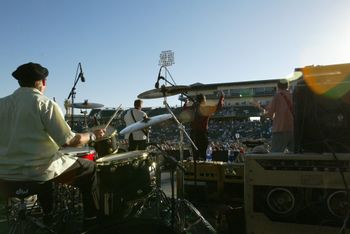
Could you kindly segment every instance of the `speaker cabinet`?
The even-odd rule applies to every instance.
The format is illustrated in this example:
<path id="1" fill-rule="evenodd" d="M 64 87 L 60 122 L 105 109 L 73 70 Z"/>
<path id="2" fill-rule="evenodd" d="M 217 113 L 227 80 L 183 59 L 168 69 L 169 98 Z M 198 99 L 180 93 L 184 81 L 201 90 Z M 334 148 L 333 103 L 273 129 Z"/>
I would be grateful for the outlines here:
<path id="1" fill-rule="evenodd" d="M 244 164 L 239 163 L 229 164 L 220 161 L 206 162 L 200 161 L 196 163 L 196 169 L 193 161 L 183 161 L 182 164 L 186 171 L 183 174 L 183 182 L 180 176 L 181 171 L 177 171 L 177 189 L 179 194 L 183 193 L 185 198 L 193 202 L 199 202 L 203 203 L 212 202 L 218 202 L 228 204 L 240 202 L 243 203 L 244 179 Z"/>
<path id="2" fill-rule="evenodd" d="M 350 64 L 337 64 L 339 65 L 316 66 L 308 66 L 297 70 L 303 72 L 303 78 L 299 80 L 294 88 L 293 96 L 294 104 L 294 118 L 295 152 L 299 153 L 306 152 L 313 152 L 320 153 L 327 152 L 350 153 L 350 120 Z"/>
<path id="3" fill-rule="evenodd" d="M 337 154 L 338 161 L 332 155 L 300 154 L 276 154 L 254 155 L 246 155 L 245 166 L 245 206 L 246 226 L 248 234 L 262 234 L 281 233 L 288 234 L 301 233 L 299 234 L 313 233 L 328 234 L 339 233 L 342 227 L 350 208 L 346 188 L 350 182 L 350 154 Z M 347 228 L 345 233 L 350 233 L 348 222 Z"/>

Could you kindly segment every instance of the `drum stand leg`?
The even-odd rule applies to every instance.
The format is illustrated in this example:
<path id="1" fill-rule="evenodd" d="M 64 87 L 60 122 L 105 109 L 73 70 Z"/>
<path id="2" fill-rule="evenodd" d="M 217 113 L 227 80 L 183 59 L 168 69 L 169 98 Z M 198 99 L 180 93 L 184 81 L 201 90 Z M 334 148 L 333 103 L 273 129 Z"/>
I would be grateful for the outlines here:
<path id="1" fill-rule="evenodd" d="M 159 220 L 163 220 L 165 215 L 171 212 L 171 222 L 172 226 L 174 225 L 175 215 L 174 211 L 175 209 L 175 203 L 174 172 L 178 166 L 181 170 L 185 170 L 175 159 L 167 154 L 167 152 L 162 149 L 159 145 L 155 144 L 155 145 L 162 153 L 156 156 L 156 165 L 155 172 L 156 182 L 153 190 L 149 193 L 147 197 L 141 201 L 138 205 L 139 209 L 135 212 L 135 217 L 141 217 L 146 213 L 147 215 L 147 210 L 152 204 L 155 209 L 153 211 L 152 218 L 155 218 Z M 170 175 L 171 185 L 171 199 L 162 191 L 161 186 L 161 175 L 160 162 L 159 158 L 161 154 L 169 164 L 171 169 Z M 162 212 L 166 210 L 166 213 Z"/>
<path id="2" fill-rule="evenodd" d="M 175 189 L 174 180 L 175 182 L 175 172 L 178 167 L 181 171 L 185 171 L 185 170 L 179 162 L 160 147 L 160 146 L 156 144 L 153 146 L 155 146 L 162 152 L 161 154 L 164 158 L 170 169 L 171 192 L 171 197 L 170 201 L 169 199 L 166 195 L 161 189 L 161 174 L 159 158 L 160 155 L 156 155 L 156 169 L 155 173 L 156 177 L 156 185 L 155 189 L 153 193 L 155 195 L 156 199 L 156 207 L 157 217 L 160 218 L 160 212 L 161 208 L 160 206 L 161 204 L 165 204 L 166 209 L 171 211 L 171 226 L 173 227 L 175 226 L 176 216 L 175 218 L 176 213 L 175 212 L 176 208 Z"/>
<path id="3" fill-rule="evenodd" d="M 160 220 L 161 218 L 161 210 L 166 212 L 170 209 L 171 205 L 171 203 L 169 199 L 163 191 L 157 186 L 148 194 L 148 196 L 140 202 L 139 207 L 134 216 L 136 218 L 142 217 L 146 214 L 147 216 L 147 211 L 153 204 L 155 201 L 155 215 L 153 212 L 149 215 L 152 215 L 152 219 L 156 219 Z"/>

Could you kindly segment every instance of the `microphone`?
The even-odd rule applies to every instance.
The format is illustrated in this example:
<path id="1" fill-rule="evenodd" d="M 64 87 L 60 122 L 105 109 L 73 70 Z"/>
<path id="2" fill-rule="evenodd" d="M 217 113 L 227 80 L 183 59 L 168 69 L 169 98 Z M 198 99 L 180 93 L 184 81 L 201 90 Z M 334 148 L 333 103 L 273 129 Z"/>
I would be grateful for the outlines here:
<path id="1" fill-rule="evenodd" d="M 163 66 L 161 66 L 158 74 L 157 80 L 155 84 L 155 88 L 158 89 L 159 89 L 159 80 L 162 78 L 160 74 L 161 74 L 161 71 Z"/>
<path id="2" fill-rule="evenodd" d="M 83 73 L 81 63 L 79 63 L 79 65 L 80 71 L 79 76 L 82 82 L 85 82 L 85 78 Z"/>

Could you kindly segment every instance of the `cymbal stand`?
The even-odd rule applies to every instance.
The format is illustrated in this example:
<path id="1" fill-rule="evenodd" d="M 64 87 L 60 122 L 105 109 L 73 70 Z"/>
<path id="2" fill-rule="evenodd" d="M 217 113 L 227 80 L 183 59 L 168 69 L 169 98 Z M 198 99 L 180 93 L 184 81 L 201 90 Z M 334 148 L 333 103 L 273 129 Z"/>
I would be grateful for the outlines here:
<path id="1" fill-rule="evenodd" d="M 171 210 L 171 226 L 174 227 L 175 225 L 175 193 L 174 178 L 174 174 L 177 168 L 178 168 L 183 172 L 185 172 L 185 168 L 174 158 L 171 156 L 157 144 L 152 143 L 149 145 L 152 145 L 158 148 L 162 153 L 163 154 L 161 154 L 170 166 L 170 170 L 171 190 L 171 206 L 170 206 L 168 197 L 166 195 L 161 189 L 161 185 L 160 176 L 161 172 L 160 167 L 160 163 L 159 156 L 161 155 L 156 155 L 156 189 L 153 194 L 155 194 L 157 203 L 156 202 L 156 207 L 157 217 L 160 218 L 160 205 L 162 202 L 166 204 L 166 208 Z"/>
<path id="2" fill-rule="evenodd" d="M 87 115 L 87 111 L 85 108 L 85 111 L 82 111 L 81 109 L 80 114 L 81 112 L 84 116 L 84 123 L 83 132 L 87 132 L 88 130 Z"/>
<path id="3" fill-rule="evenodd" d="M 138 206 L 139 207 L 137 211 L 135 212 L 134 217 L 137 218 L 142 217 L 145 211 L 147 216 L 147 211 L 152 205 L 151 203 L 155 197 L 156 204 L 155 205 L 155 210 L 156 214 L 154 215 L 152 212 L 152 218 L 161 219 L 161 205 L 163 206 L 166 211 L 167 211 L 172 208 L 171 207 L 171 203 L 169 199 L 165 193 L 161 190 L 161 181 L 160 176 L 161 172 L 160 167 L 160 162 L 159 158 L 160 154 L 155 154 L 155 158 L 156 163 L 155 170 L 155 175 L 156 179 L 154 188 L 152 190 L 147 196 L 146 198 L 142 199 Z M 160 149 L 158 145 L 154 144 L 158 149 Z"/>
<path id="4" fill-rule="evenodd" d="M 198 149 L 195 144 L 192 140 L 188 133 L 186 132 L 185 128 L 182 123 L 181 124 L 175 115 L 172 111 L 170 107 L 167 102 L 165 92 L 164 93 L 164 99 L 163 103 L 168 111 L 170 113 L 177 124 L 179 129 L 180 139 L 179 144 L 180 160 L 181 164 L 183 160 L 183 155 L 184 149 L 183 151 L 184 139 L 184 134 L 193 146 L 195 150 L 199 150 Z M 184 178 L 183 173 L 181 170 L 180 175 L 178 178 L 180 179 L 181 193 L 177 193 L 177 196 L 183 198 L 184 184 Z"/>

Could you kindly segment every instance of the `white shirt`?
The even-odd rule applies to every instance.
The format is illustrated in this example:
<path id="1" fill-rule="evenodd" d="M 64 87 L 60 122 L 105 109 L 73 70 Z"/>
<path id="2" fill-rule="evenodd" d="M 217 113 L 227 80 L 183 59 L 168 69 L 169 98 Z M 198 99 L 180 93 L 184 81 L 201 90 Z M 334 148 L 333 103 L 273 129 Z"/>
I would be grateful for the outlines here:
<path id="1" fill-rule="evenodd" d="M 143 118 L 147 116 L 145 112 L 144 111 L 133 108 L 132 108 L 128 110 L 124 117 L 124 120 L 126 124 L 126 126 L 128 126 L 143 119 Z M 142 130 L 140 130 L 132 132 L 134 141 L 135 140 L 147 140 L 147 137 Z M 125 134 L 125 139 L 127 139 L 129 138 L 129 134 Z M 135 121 L 133 118 L 131 114 L 132 111 L 135 118 Z"/>
<path id="2" fill-rule="evenodd" d="M 56 103 L 45 96 L 38 90 L 34 88 L 21 87 L 11 95 L 0 99 L 0 178 L 10 180 L 28 180 L 45 181 L 53 178 L 59 175 L 74 163 L 78 159 L 70 155 L 65 155 L 59 151 L 59 147 L 66 143 L 75 136 L 66 122 L 60 108 Z"/>

